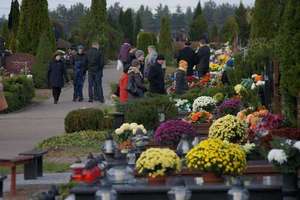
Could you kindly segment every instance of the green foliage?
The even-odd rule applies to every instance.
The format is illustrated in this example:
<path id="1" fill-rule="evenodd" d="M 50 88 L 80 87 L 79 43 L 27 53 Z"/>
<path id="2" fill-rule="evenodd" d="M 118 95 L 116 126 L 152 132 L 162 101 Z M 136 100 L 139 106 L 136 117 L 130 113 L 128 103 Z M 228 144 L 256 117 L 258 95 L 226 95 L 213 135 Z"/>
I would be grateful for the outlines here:
<path id="1" fill-rule="evenodd" d="M 209 38 L 210 36 L 210 41 L 215 42 L 219 42 L 219 31 L 217 26 L 215 25 L 217 24 L 214 24 L 211 29 L 210 31 Z"/>
<path id="2" fill-rule="evenodd" d="M 108 42 L 107 35 L 107 25 L 106 0 L 92 0 L 90 12 L 87 19 L 89 24 L 87 28 L 91 28 L 84 31 L 88 31 L 91 33 L 91 37 L 89 39 L 89 43 L 93 42 L 94 41 L 98 41 L 103 47 L 107 47 Z"/>
<path id="3" fill-rule="evenodd" d="M 15 34 L 17 34 L 19 22 L 20 14 L 19 8 L 19 4 L 18 0 L 15 0 L 11 2 L 11 7 L 8 19 L 8 27 L 11 32 Z"/>
<path id="4" fill-rule="evenodd" d="M 89 108 L 87 109 L 80 109 L 72 111 L 66 116 L 65 121 L 65 131 L 68 133 L 72 133 L 77 131 L 88 130 L 103 130 L 104 122 L 104 115 L 102 110 L 93 108 Z"/>
<path id="5" fill-rule="evenodd" d="M 239 26 L 235 18 L 236 17 L 230 16 L 232 17 L 228 17 L 222 29 L 222 38 L 223 42 L 227 42 L 227 41 L 231 42 L 233 41 L 235 37 L 237 37 L 239 30 Z"/>
<path id="6" fill-rule="evenodd" d="M 169 17 L 166 16 L 161 18 L 161 26 L 159 38 L 159 52 L 165 56 L 168 63 L 172 61 L 173 49 L 172 38 L 171 34 L 170 21 Z"/>
<path id="7" fill-rule="evenodd" d="M 296 109 L 297 103 L 296 99 L 300 94 L 300 46 L 299 42 L 300 38 L 300 26 L 299 22 L 300 18 L 300 2 L 295 0 L 288 0 L 287 3 L 282 20 L 282 25 L 279 32 L 278 41 L 279 41 L 278 50 L 280 57 L 280 63 L 281 61 L 280 69 L 281 77 L 280 84 L 281 90 L 284 95 L 284 110 L 289 120 L 294 125 L 296 121 Z"/>
<path id="8" fill-rule="evenodd" d="M 0 28 L 0 36 L 2 36 L 7 44 L 8 40 L 9 42 L 9 34 L 8 23 L 6 19 L 2 24 Z"/>
<path id="9" fill-rule="evenodd" d="M 202 12 L 201 1 L 199 1 L 194 11 L 194 15 L 193 17 L 194 21 L 199 15 L 202 15 Z"/>
<path id="10" fill-rule="evenodd" d="M 123 35 L 120 31 L 115 28 L 111 26 L 109 26 L 107 27 L 108 35 L 108 48 L 106 50 L 107 55 L 106 55 L 108 58 L 113 60 L 117 58 L 118 54 L 118 50 L 120 45 L 122 42 Z"/>
<path id="11" fill-rule="evenodd" d="M 135 40 L 134 35 L 134 31 L 133 16 L 133 12 L 131 8 L 127 9 L 123 15 L 121 20 L 120 23 L 121 26 L 124 34 L 124 38 L 130 40 L 128 41 L 132 44 Z"/>
<path id="12" fill-rule="evenodd" d="M 202 14 L 200 14 L 194 19 L 190 27 L 190 31 L 189 36 L 190 36 L 190 40 L 194 41 L 198 41 L 203 38 L 206 32 L 207 34 L 208 26 L 206 20 Z"/>
<path id="13" fill-rule="evenodd" d="M 121 112 L 124 112 L 125 116 L 125 121 L 131 123 L 136 122 L 134 123 L 143 124 L 147 130 L 153 130 L 158 127 L 160 123 L 159 120 L 159 113 L 164 113 L 165 115 L 165 120 L 176 118 L 178 113 L 177 109 L 174 104 L 174 103 L 170 101 L 168 96 L 158 96 L 154 97 L 150 97 L 131 101 L 125 104 L 120 104 L 117 106 L 117 110 Z"/>
<path id="14" fill-rule="evenodd" d="M 36 63 L 32 66 L 32 72 L 33 76 L 34 84 L 36 88 L 45 88 L 48 86 L 47 81 L 47 74 L 49 63 L 51 59 L 53 53 L 53 49 L 49 48 L 50 46 L 51 48 L 51 42 L 49 38 L 48 39 L 48 34 L 45 32 L 43 35 L 42 33 L 37 51 L 36 59 L 37 59 Z"/>
<path id="15" fill-rule="evenodd" d="M 156 37 L 154 33 L 146 32 L 141 32 L 138 34 L 137 41 L 137 48 L 143 50 L 145 52 L 147 52 L 147 49 L 149 45 L 153 45 L 155 46 L 157 45 L 157 41 Z"/>
<path id="16" fill-rule="evenodd" d="M 138 12 L 136 15 L 134 30 L 134 44 L 137 44 L 137 37 L 143 27 L 140 14 Z"/>
<path id="17" fill-rule="evenodd" d="M 72 134 L 64 134 L 59 136 L 55 136 L 47 139 L 38 144 L 37 147 L 40 149 L 46 149 L 44 150 L 50 149 L 54 149 L 54 150 L 58 149 L 62 150 L 72 148 L 76 148 L 80 149 L 81 148 L 98 149 L 101 147 L 100 146 L 106 138 L 107 136 L 107 132 L 87 131 L 83 131 L 79 132 L 76 132 Z"/>
<path id="18" fill-rule="evenodd" d="M 34 96 L 34 88 L 32 79 L 28 79 L 27 77 L 23 76 L 15 76 L 15 77 L 4 79 L 3 83 L 4 87 L 4 94 L 8 104 L 8 109 L 4 112 L 10 112 L 18 110 L 24 107 L 29 104 Z"/>
<path id="19" fill-rule="evenodd" d="M 54 33 L 52 28 L 52 24 L 50 22 L 48 14 L 48 5 L 47 0 L 38 0 L 40 1 L 32 0 L 23 0 L 22 2 L 20 16 L 19 26 L 17 36 L 17 51 L 20 52 L 32 53 L 35 54 L 37 50 L 41 36 L 45 31 L 48 35 L 48 38 L 51 44 L 48 48 L 55 49 L 55 42 Z"/>
<path id="20" fill-rule="evenodd" d="M 235 18 L 238 25 L 239 31 L 239 38 L 243 46 L 247 45 L 249 37 L 250 31 L 250 24 L 248 22 L 248 11 L 244 6 L 242 2 L 241 2 L 238 9 L 236 10 L 235 14 Z"/>

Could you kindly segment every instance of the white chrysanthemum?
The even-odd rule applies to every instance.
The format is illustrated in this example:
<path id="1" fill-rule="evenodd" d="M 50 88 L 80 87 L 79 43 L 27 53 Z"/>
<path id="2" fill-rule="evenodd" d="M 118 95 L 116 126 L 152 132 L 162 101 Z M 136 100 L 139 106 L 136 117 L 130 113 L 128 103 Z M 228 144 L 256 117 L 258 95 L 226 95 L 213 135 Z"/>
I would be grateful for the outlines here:
<path id="1" fill-rule="evenodd" d="M 300 141 L 298 141 L 294 143 L 293 147 L 299 150 L 300 150 Z"/>
<path id="2" fill-rule="evenodd" d="M 33 77 L 33 75 L 29 74 L 27 76 L 28 79 L 32 79 Z"/>
<path id="3" fill-rule="evenodd" d="M 130 130 L 131 128 L 129 123 L 124 123 L 120 128 L 124 129 L 125 130 Z"/>
<path id="4" fill-rule="evenodd" d="M 265 85 L 265 81 L 259 81 L 255 84 L 258 86 L 264 86 Z"/>
<path id="5" fill-rule="evenodd" d="M 268 154 L 268 161 L 271 162 L 276 162 L 280 164 L 282 164 L 286 162 L 287 162 L 287 156 L 285 152 L 283 151 L 285 150 L 279 149 L 272 149 Z"/>
<path id="6" fill-rule="evenodd" d="M 119 128 L 115 130 L 115 133 L 118 135 L 122 134 L 123 132 L 121 128 Z"/>
<path id="7" fill-rule="evenodd" d="M 216 105 L 216 101 L 211 97 L 207 96 L 202 96 L 200 97 L 199 97 L 194 101 L 193 106 L 193 111 L 196 112 L 202 110 L 203 110 L 203 108 L 210 106 L 214 106 Z"/>
<path id="8" fill-rule="evenodd" d="M 132 130 L 136 128 L 138 125 L 137 123 L 131 123 L 130 126 L 131 131 Z"/>
<path id="9" fill-rule="evenodd" d="M 253 90 L 257 87 L 256 86 L 254 82 L 251 86 L 251 90 Z"/>
<path id="10" fill-rule="evenodd" d="M 246 153 L 249 153 L 257 146 L 253 143 L 251 143 L 247 142 L 246 144 L 242 146 L 242 147 Z"/>
<path id="11" fill-rule="evenodd" d="M 255 74 L 254 74 L 251 76 L 253 79 L 259 75 Z"/>

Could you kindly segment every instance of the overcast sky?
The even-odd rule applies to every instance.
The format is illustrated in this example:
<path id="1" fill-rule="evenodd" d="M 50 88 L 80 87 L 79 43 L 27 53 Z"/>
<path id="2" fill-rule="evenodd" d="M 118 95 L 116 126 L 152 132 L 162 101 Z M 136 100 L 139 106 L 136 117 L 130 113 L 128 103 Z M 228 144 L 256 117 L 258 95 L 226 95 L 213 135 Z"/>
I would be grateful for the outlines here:
<path id="1" fill-rule="evenodd" d="M 166 4 L 173 10 L 175 9 L 177 5 L 181 5 L 184 10 L 187 6 L 195 7 L 197 3 L 200 0 L 107 0 L 109 6 L 116 2 L 120 2 L 122 6 L 126 7 L 130 7 L 136 9 L 140 7 L 140 5 L 150 6 L 151 8 L 155 8 L 158 4 L 163 3 L 161 4 Z M 50 10 L 56 8 L 58 4 L 63 4 L 67 6 L 67 7 L 77 2 L 81 2 L 87 6 L 91 6 L 90 5 L 91 0 L 48 0 Z M 0 0 L 0 16 L 5 15 L 7 15 L 9 12 L 11 0 Z M 216 3 L 221 4 L 219 3 L 224 3 L 239 4 L 240 1 L 247 5 L 253 5 L 255 0 L 215 0 Z M 207 0 L 201 0 L 202 4 Z M 19 0 L 20 3 L 21 0 Z"/>

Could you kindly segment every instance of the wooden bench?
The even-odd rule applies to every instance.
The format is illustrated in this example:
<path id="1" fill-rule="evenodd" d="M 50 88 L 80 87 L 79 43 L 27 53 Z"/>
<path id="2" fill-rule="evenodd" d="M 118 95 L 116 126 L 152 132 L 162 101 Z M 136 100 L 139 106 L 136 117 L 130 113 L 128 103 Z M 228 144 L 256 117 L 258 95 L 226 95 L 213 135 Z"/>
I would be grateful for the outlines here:
<path id="1" fill-rule="evenodd" d="M 19 165 L 23 165 L 32 162 L 33 158 L 33 156 L 18 156 L 12 159 L 0 159 L 0 167 L 7 167 L 11 169 L 11 178 L 10 193 L 12 196 L 16 195 L 16 167 Z"/>
<path id="2" fill-rule="evenodd" d="M 45 150 L 32 150 L 30 151 L 25 152 L 18 154 L 21 156 L 31 156 L 33 157 L 32 161 L 24 164 L 24 180 L 30 180 L 35 179 L 38 177 L 42 177 L 43 175 L 43 156 L 49 152 Z"/>
<path id="3" fill-rule="evenodd" d="M 8 177 L 5 176 L 0 176 L 0 199 L 3 198 L 3 184 L 4 180 Z"/>

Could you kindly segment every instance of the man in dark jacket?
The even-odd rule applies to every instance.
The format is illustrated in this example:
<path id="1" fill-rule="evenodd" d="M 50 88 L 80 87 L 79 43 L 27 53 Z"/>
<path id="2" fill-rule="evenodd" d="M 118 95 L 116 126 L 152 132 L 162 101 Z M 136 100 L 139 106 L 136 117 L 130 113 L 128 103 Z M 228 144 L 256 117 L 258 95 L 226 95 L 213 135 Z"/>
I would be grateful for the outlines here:
<path id="1" fill-rule="evenodd" d="M 192 76 L 194 74 L 193 71 L 195 56 L 195 54 L 193 50 L 190 46 L 191 46 L 191 44 L 188 40 L 185 44 L 184 48 L 179 51 L 177 58 L 177 63 L 179 64 L 180 61 L 183 60 L 187 61 L 188 65 L 187 74 L 185 75 L 189 76 Z"/>
<path id="2" fill-rule="evenodd" d="M 75 56 L 73 60 L 74 72 L 74 91 L 73 100 L 74 102 L 78 100 L 80 102 L 84 101 L 83 100 L 83 87 L 86 73 L 87 69 L 87 65 L 88 63 L 87 58 L 83 51 L 84 49 L 85 48 L 81 45 L 79 46 L 78 47 L 78 52 L 76 56 Z"/>
<path id="3" fill-rule="evenodd" d="M 91 47 L 87 53 L 88 68 L 88 72 L 89 92 L 89 102 L 93 102 L 94 100 L 99 101 L 104 104 L 104 98 L 102 84 L 103 71 L 104 63 L 102 54 L 99 49 L 99 44 L 98 42 L 94 42 Z"/>
<path id="4" fill-rule="evenodd" d="M 165 90 L 164 75 L 162 67 L 162 63 L 163 64 L 165 60 L 164 56 L 160 55 L 159 55 L 156 60 L 155 64 L 151 65 L 149 70 L 148 79 L 150 83 L 150 86 L 149 91 L 152 93 L 161 94 L 165 94 Z"/>
<path id="5" fill-rule="evenodd" d="M 197 66 L 197 70 L 199 78 L 200 78 L 205 75 L 205 74 L 209 72 L 209 67 L 210 53 L 210 49 L 208 45 L 207 44 L 205 39 L 201 39 L 200 42 L 200 47 L 196 53 L 195 62 Z"/>

